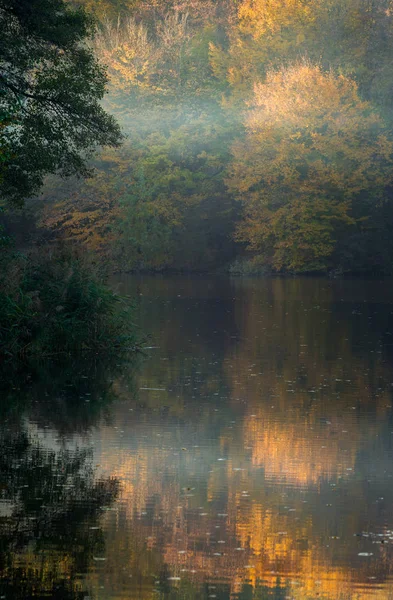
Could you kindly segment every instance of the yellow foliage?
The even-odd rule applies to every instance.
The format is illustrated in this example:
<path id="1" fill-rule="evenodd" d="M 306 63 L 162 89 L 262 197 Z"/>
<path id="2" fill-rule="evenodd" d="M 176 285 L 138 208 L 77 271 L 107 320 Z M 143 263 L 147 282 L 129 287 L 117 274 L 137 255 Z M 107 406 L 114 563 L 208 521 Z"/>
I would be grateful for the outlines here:
<path id="1" fill-rule="evenodd" d="M 353 204 L 365 195 L 374 202 L 383 200 L 385 187 L 393 180 L 391 174 L 393 146 L 385 133 L 384 124 L 368 103 L 360 100 L 355 82 L 345 77 L 323 72 L 318 66 L 302 63 L 280 71 L 268 72 L 265 83 L 256 83 L 254 90 L 254 98 L 246 117 L 246 138 L 233 146 L 234 161 L 229 185 L 245 205 L 245 217 L 238 229 L 237 239 L 247 243 L 251 249 L 270 253 L 272 263 L 277 269 L 286 268 L 298 270 L 313 264 L 319 268 L 334 250 L 337 231 L 357 222 L 359 209 Z"/>
<path id="2" fill-rule="evenodd" d="M 296 23 L 298 27 L 308 22 L 312 17 L 312 13 L 310 3 L 305 0 L 244 0 L 239 7 L 238 14 L 240 21 L 240 27 L 245 33 L 250 33 L 257 38 L 267 34 L 273 34 L 278 32 L 287 27 L 292 26 Z"/>

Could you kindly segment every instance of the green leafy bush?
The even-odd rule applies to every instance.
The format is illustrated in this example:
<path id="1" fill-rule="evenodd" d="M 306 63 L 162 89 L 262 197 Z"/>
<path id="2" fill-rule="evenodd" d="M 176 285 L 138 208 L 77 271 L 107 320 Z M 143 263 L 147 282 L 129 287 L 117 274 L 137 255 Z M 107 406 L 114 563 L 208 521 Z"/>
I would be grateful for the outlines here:
<path id="1" fill-rule="evenodd" d="M 3 256 L 2 275 L 0 282 L 0 356 L 2 360 L 27 359 L 31 357 L 51 357 L 82 352 L 92 352 L 97 354 L 136 348 L 137 344 L 136 328 L 133 322 L 131 303 L 119 296 L 106 285 L 103 278 L 89 262 L 76 252 L 64 247 L 32 253 L 26 257 L 20 254 L 7 257 Z"/>

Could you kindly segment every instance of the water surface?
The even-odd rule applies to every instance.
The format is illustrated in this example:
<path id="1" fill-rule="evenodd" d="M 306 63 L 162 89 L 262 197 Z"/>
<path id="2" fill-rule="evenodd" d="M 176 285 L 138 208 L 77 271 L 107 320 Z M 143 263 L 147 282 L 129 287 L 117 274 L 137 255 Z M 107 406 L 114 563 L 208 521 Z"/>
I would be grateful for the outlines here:
<path id="1" fill-rule="evenodd" d="M 136 298 L 136 317 L 149 338 L 146 360 L 139 366 L 83 367 L 50 373 L 4 394 L 1 438 L 0 505 L 0 596 L 6 598 L 42 598 L 119 600 L 176 599 L 236 599 L 393 598 L 393 286 L 391 282 L 302 279 L 224 279 L 197 277 L 121 277 L 114 285 Z"/>

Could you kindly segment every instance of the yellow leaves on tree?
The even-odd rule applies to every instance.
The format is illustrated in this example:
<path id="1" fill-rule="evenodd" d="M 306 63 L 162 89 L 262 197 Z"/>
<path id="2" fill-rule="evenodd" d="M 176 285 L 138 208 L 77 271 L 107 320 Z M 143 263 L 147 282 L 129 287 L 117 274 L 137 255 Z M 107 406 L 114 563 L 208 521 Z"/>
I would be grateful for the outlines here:
<path id="1" fill-rule="evenodd" d="M 246 132 L 245 139 L 236 143 L 233 148 L 234 159 L 228 184 L 244 204 L 244 218 L 238 227 L 237 238 L 258 254 L 263 253 L 277 270 L 286 269 L 299 271 L 326 268 L 338 238 L 366 218 L 371 205 L 383 201 L 386 187 L 392 180 L 392 142 L 386 137 L 384 122 L 373 112 L 370 104 L 360 100 L 355 83 L 350 79 L 321 71 L 319 67 L 304 63 L 284 70 L 268 72 L 265 84 L 255 84 L 254 97 L 245 121 Z"/>
<path id="2" fill-rule="evenodd" d="M 238 12 L 241 29 L 257 38 L 267 34 L 275 34 L 289 26 L 293 28 L 295 24 L 299 30 L 299 35 L 301 35 L 301 25 L 306 23 L 311 17 L 310 1 L 305 0 L 244 0 L 240 5 Z"/>
<path id="3" fill-rule="evenodd" d="M 305 40 L 313 38 L 312 31 L 312 24 L 315 20 L 316 8 L 322 0 L 316 0 L 312 5 L 306 0 L 242 0 L 239 4 L 237 14 L 237 21 L 232 23 L 227 32 L 229 42 L 227 47 L 216 47 L 212 45 L 210 55 L 212 71 L 219 81 L 225 81 L 230 85 L 232 100 L 249 97 L 254 82 L 264 78 L 267 65 L 274 66 L 303 55 L 305 51 Z"/>
<path id="4" fill-rule="evenodd" d="M 179 82 L 181 68 L 182 46 L 189 37 L 187 25 L 187 15 L 180 15 L 176 13 L 166 15 L 164 19 L 156 23 L 154 35 L 149 34 L 147 24 L 139 23 L 133 18 L 119 20 L 115 25 L 109 21 L 104 24 L 100 34 L 96 39 L 96 52 L 102 62 L 107 65 L 112 95 L 121 92 L 144 91 L 158 93 L 165 93 L 165 83 L 168 78 L 173 81 L 175 85 Z"/>
<path id="5" fill-rule="evenodd" d="M 107 65 L 111 85 L 113 89 L 121 90 L 136 86 L 142 86 L 150 63 L 153 59 L 154 51 L 153 46 L 149 39 L 146 27 L 142 24 L 138 24 L 131 18 L 123 22 L 118 21 L 115 25 L 108 20 L 101 29 L 100 35 L 96 37 L 96 51 L 102 62 Z"/>
<path id="6" fill-rule="evenodd" d="M 228 83 L 232 94 L 246 98 L 256 80 L 263 80 L 267 69 L 277 69 L 307 57 L 312 61 L 359 81 L 363 97 L 390 108 L 392 70 L 391 63 L 393 44 L 392 32 L 393 15 L 391 0 L 282 0 L 242 0 L 238 3 L 237 18 L 227 30 L 228 43 L 212 49 L 211 57 L 213 71 L 218 80 Z"/>

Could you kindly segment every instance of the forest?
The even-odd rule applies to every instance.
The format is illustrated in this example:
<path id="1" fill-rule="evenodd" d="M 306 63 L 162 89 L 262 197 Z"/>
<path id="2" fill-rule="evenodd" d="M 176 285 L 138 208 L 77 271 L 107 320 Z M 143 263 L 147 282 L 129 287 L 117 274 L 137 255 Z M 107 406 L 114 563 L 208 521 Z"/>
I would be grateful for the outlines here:
<path id="1" fill-rule="evenodd" d="M 385 0 L 103 0 L 0 0 L 0 25 L 4 33 L 0 46 L 0 344 L 9 358 L 31 354 L 43 356 L 79 350 L 103 351 L 109 346 L 136 349 L 137 338 L 127 304 L 103 284 L 103 273 L 203 272 L 234 275 L 302 274 L 382 276 L 392 274 L 393 164 L 393 113 L 392 106 L 393 1 Z"/>
<path id="2" fill-rule="evenodd" d="M 232 274 L 289 273 L 369 273 L 388 274 L 392 272 L 393 164 L 393 64 L 393 2 L 387 0 L 80 0 L 70 3 L 94 15 L 98 26 L 92 44 L 96 58 L 106 67 L 109 80 L 102 106 L 120 123 L 124 137 L 121 146 L 102 149 L 93 158 L 94 176 L 83 181 L 75 177 L 63 181 L 54 175 L 47 180 L 42 194 L 26 203 L 39 228 L 54 237 L 80 243 L 114 271 L 158 271 L 228 272 Z"/>

